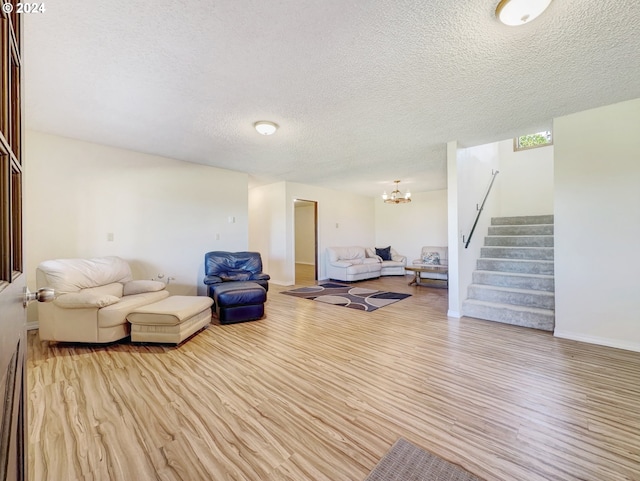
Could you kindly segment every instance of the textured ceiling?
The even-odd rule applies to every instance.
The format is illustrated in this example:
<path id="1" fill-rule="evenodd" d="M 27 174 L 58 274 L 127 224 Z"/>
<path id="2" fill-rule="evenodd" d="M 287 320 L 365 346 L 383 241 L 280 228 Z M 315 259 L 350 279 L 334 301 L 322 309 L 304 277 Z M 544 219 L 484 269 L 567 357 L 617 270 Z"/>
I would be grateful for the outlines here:
<path id="1" fill-rule="evenodd" d="M 640 0 L 554 0 L 542 16 L 524 27 L 504 27 L 493 16 L 497 0 L 322 0 L 240 0 L 226 1 L 110 0 L 60 0 L 46 3 L 47 13 L 25 15 L 25 88 L 27 128 L 137 151 L 251 173 L 252 185 L 279 179 L 378 196 L 395 179 L 402 179 L 401 188 L 417 192 L 446 188 L 446 141 L 457 140 L 464 146 L 478 145 L 550 128 L 555 117 L 640 96 Z M 275 136 L 259 136 L 252 127 L 255 120 L 273 120 L 281 126 Z"/>

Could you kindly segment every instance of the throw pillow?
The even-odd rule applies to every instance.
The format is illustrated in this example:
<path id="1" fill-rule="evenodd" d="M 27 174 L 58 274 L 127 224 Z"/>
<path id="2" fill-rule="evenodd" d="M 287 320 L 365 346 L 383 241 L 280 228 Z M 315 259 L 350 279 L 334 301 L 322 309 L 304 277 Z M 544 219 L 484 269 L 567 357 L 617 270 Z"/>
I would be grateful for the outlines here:
<path id="1" fill-rule="evenodd" d="M 440 256 L 438 252 L 429 252 L 423 256 L 422 260 L 424 264 L 439 265 L 440 263 Z"/>
<path id="2" fill-rule="evenodd" d="M 392 249 L 389 245 L 388 247 L 384 248 L 375 248 L 376 254 L 376 255 L 380 256 L 383 261 L 391 261 L 392 259 L 390 250 Z"/>

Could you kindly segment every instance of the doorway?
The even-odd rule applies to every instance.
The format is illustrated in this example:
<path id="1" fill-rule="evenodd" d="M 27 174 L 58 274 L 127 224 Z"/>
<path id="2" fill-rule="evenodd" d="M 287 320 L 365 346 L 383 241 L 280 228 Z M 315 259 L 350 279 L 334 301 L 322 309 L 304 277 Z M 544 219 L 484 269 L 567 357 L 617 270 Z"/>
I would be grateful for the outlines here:
<path id="1" fill-rule="evenodd" d="M 294 199 L 294 240 L 295 252 L 294 256 L 295 270 L 295 285 L 314 285 L 318 277 L 317 258 L 317 202 L 313 201 L 298 199 Z"/>

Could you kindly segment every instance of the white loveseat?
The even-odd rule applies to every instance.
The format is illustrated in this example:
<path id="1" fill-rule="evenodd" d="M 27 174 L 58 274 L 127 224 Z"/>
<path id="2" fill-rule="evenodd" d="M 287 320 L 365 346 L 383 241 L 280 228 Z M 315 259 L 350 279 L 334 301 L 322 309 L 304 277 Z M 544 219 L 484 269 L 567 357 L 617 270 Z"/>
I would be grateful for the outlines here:
<path id="1" fill-rule="evenodd" d="M 56 297 L 54 301 L 49 303 L 38 303 L 39 336 L 41 340 L 72 342 L 105 343 L 115 341 L 128 336 L 130 332 L 130 325 L 126 318 L 135 309 L 169 297 L 169 293 L 162 282 L 147 280 L 133 280 L 130 267 L 126 261 L 117 256 L 89 259 L 61 259 L 45 261 L 39 264 L 36 273 L 37 288 L 48 287 L 55 289 Z"/>
<path id="2" fill-rule="evenodd" d="M 421 250 L 421 254 L 420 258 L 413 261 L 413 266 L 428 265 L 437 265 L 444 266 L 440 272 L 420 272 L 420 278 L 448 281 L 448 247 L 444 246 L 424 246 Z"/>
<path id="3" fill-rule="evenodd" d="M 392 248 L 390 248 L 391 260 L 384 260 L 376 254 L 376 248 L 366 248 L 366 256 L 372 258 L 378 258 L 381 264 L 381 276 L 400 275 L 405 275 L 406 257 L 399 254 Z"/>
<path id="4" fill-rule="evenodd" d="M 344 281 L 355 281 L 380 277 L 382 268 L 380 260 L 376 257 L 367 257 L 366 252 L 364 247 L 354 246 L 348 247 L 331 247 L 327 248 L 327 277 L 330 279 Z"/>

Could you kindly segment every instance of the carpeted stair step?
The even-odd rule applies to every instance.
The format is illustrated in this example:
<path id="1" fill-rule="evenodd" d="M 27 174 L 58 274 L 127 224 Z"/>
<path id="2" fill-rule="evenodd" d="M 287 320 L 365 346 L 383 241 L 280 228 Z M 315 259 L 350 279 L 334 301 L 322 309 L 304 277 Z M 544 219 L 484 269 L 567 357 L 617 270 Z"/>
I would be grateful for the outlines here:
<path id="1" fill-rule="evenodd" d="M 509 324 L 545 330 L 553 331 L 555 322 L 554 265 L 554 234 L 553 215 L 498 217 L 491 219 L 491 223 L 472 278 L 472 283 L 468 289 L 468 299 L 463 302 L 462 315 Z"/>
<path id="2" fill-rule="evenodd" d="M 553 331 L 555 320 L 554 310 L 510 305 L 470 299 L 463 302 L 462 314 L 465 316 L 494 321 L 503 323 L 549 331 Z"/>
<path id="3" fill-rule="evenodd" d="M 554 235 L 554 224 L 535 224 L 533 225 L 497 225 L 488 227 L 488 234 L 491 235 Z"/>
<path id="4" fill-rule="evenodd" d="M 554 293 L 545 291 L 526 289 L 521 289 L 510 287 L 491 286 L 478 284 L 471 284 L 468 288 L 468 299 L 478 300 L 496 303 L 538 308 L 545 309 L 554 309 Z"/>
<path id="5" fill-rule="evenodd" d="M 516 288 L 523 289 L 531 289 L 550 292 L 554 292 L 554 275 L 548 275 L 491 271 L 475 270 L 472 275 L 472 283 L 477 284 Z"/>
<path id="6" fill-rule="evenodd" d="M 493 246 L 481 247 L 481 257 L 486 258 L 524 259 L 537 260 L 553 260 L 554 256 L 554 249 L 551 247 L 509 247 L 501 246 L 499 247 Z"/>
<path id="7" fill-rule="evenodd" d="M 516 273 L 524 273 L 550 275 L 554 275 L 554 262 L 550 260 L 512 259 L 480 258 L 477 262 L 477 270 L 509 272 Z"/>
<path id="8" fill-rule="evenodd" d="M 549 235 L 492 235 L 485 237 L 484 246 L 497 246 L 520 247 L 554 247 L 554 237 Z"/>
<path id="9" fill-rule="evenodd" d="M 495 217 L 491 219 L 491 225 L 519 225 L 542 224 L 554 224 L 554 215 L 540 215 L 538 216 L 523 216 L 501 217 Z"/>

